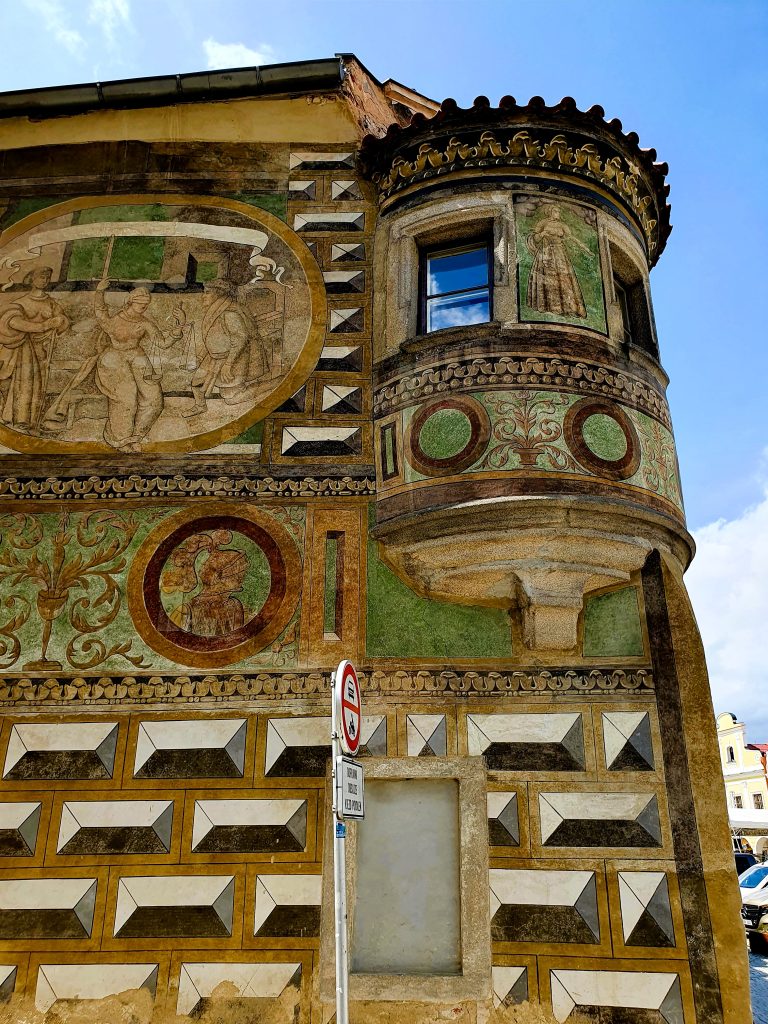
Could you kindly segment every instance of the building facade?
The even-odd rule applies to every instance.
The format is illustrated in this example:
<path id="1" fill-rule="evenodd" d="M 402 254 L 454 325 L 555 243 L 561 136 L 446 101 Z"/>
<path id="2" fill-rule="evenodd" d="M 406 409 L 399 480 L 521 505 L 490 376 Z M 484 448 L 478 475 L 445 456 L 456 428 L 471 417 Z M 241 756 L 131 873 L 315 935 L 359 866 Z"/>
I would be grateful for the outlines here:
<path id="1" fill-rule="evenodd" d="M 344 56 L 329 61 L 0 95 L 0 670 L 4 720 L 0 753 L 0 975 L 8 1005 L 76 1019 L 78 1001 L 105 1020 L 131 995 L 140 1020 L 202 1017 L 329 1024 L 335 1011 L 329 773 L 329 671 L 344 657 L 361 669 L 368 813 L 348 838 L 352 1020 L 357 1021 L 654 1020 L 675 1024 L 742 1022 L 750 1014 L 743 939 L 704 657 L 682 577 L 691 555 L 647 278 L 670 233 L 664 165 L 597 107 L 581 112 L 574 102 L 435 103 Z"/>
<path id="2" fill-rule="evenodd" d="M 747 744 L 744 723 L 738 721 L 734 715 L 726 712 L 718 715 L 716 721 L 721 762 L 725 786 L 729 820 L 733 839 L 742 847 L 745 841 L 756 855 L 763 857 L 768 852 L 768 777 L 766 771 L 767 744 Z"/>

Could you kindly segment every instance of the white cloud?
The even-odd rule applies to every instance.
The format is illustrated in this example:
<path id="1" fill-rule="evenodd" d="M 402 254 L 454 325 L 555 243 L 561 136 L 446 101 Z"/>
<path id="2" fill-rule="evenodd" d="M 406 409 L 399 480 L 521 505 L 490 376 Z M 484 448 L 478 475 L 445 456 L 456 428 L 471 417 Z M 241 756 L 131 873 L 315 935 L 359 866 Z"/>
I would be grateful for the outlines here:
<path id="1" fill-rule="evenodd" d="M 253 49 L 242 43 L 221 43 L 209 37 L 202 43 L 209 69 L 231 68 L 262 65 L 274 62 L 275 53 L 272 47 L 262 43 L 258 49 Z"/>
<path id="2" fill-rule="evenodd" d="M 88 10 L 88 18 L 89 22 L 98 26 L 102 32 L 107 43 L 110 47 L 114 47 L 117 41 L 117 33 L 119 29 L 131 29 L 131 23 L 130 0 L 90 0 Z"/>
<path id="3" fill-rule="evenodd" d="M 86 46 L 86 41 L 79 32 L 71 27 L 67 14 L 62 4 L 57 0 L 24 0 L 25 5 L 30 11 L 41 19 L 44 27 L 69 53 L 75 56 L 81 56 Z"/>
<path id="4" fill-rule="evenodd" d="M 768 742 L 768 487 L 763 499 L 733 520 L 719 520 L 694 532 L 698 552 L 685 578 L 704 643 L 710 676 L 715 712 L 731 711 L 747 724 L 747 742 Z"/>

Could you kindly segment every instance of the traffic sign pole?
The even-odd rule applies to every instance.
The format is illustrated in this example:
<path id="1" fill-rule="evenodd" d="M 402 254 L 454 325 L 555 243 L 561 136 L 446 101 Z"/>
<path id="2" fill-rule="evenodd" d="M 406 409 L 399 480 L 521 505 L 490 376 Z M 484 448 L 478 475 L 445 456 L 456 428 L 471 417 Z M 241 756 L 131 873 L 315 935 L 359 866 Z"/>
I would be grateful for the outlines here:
<path id="1" fill-rule="evenodd" d="M 338 805 L 341 791 L 341 784 L 338 773 L 342 765 L 341 752 L 339 712 L 341 708 L 341 701 L 337 696 L 337 688 L 343 685 L 342 670 L 331 675 L 332 689 L 332 774 L 334 845 L 335 930 L 336 968 L 336 1024 L 348 1024 L 348 971 L 345 849 L 346 825 L 341 817 L 341 809 Z"/>

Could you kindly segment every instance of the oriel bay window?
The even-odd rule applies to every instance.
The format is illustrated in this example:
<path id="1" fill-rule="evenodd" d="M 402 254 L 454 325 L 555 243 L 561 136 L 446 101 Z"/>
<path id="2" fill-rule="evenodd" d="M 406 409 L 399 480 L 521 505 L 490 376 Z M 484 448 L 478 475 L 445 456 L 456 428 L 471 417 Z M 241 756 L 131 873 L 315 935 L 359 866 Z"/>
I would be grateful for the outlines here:
<path id="1" fill-rule="evenodd" d="M 420 281 L 420 333 L 428 333 L 447 328 L 484 323 L 491 321 L 492 279 L 490 264 L 490 246 L 485 242 L 454 247 L 423 250 L 421 256 Z"/>

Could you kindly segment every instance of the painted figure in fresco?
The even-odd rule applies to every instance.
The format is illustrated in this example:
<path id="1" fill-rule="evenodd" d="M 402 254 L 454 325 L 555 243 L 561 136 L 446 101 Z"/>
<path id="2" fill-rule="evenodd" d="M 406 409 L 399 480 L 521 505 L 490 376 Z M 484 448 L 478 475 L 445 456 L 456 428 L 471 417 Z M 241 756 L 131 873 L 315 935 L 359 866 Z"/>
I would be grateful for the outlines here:
<path id="1" fill-rule="evenodd" d="M 591 257 L 591 252 L 573 233 L 563 220 L 560 207 L 555 204 L 545 204 L 543 215 L 526 239 L 528 247 L 534 257 L 529 276 L 526 302 L 530 308 L 543 312 L 581 318 L 586 318 L 587 312 L 582 293 L 568 250 L 568 244 L 576 245 Z"/>
<path id="2" fill-rule="evenodd" d="M 39 427 L 47 384 L 51 356 L 58 336 L 70 326 L 70 321 L 59 304 L 46 291 L 52 276 L 51 268 L 42 266 L 30 271 L 22 281 L 29 291 L 14 299 L 11 304 L 0 312 L 0 381 L 10 381 L 3 404 L 1 417 L 4 422 L 15 429 L 26 431 Z"/>
<path id="3" fill-rule="evenodd" d="M 261 337 L 250 315 L 236 299 L 236 288 L 227 280 L 217 279 L 205 284 L 203 299 L 204 314 L 200 327 L 201 341 L 194 359 L 194 371 L 191 382 L 194 404 L 184 415 L 190 418 L 204 413 L 207 408 L 207 399 L 216 388 L 227 405 L 237 404 L 248 397 L 247 384 L 268 370 L 266 354 Z"/>
<path id="4" fill-rule="evenodd" d="M 214 530 L 189 537 L 172 555 L 161 579 L 161 589 L 165 594 L 182 593 L 182 602 L 169 615 L 174 624 L 185 630 L 201 636 L 221 636 L 241 628 L 246 622 L 246 612 L 241 600 L 234 595 L 242 590 L 249 565 L 248 557 L 243 551 L 224 547 L 232 542 L 232 533 L 227 530 Z"/>
<path id="5" fill-rule="evenodd" d="M 142 442 L 163 410 L 164 402 L 160 382 L 158 357 L 160 349 L 168 348 L 180 336 L 175 332 L 165 335 L 147 313 L 151 300 L 150 292 L 144 287 L 134 287 L 121 309 L 110 314 L 104 294 L 110 282 L 103 279 L 97 287 L 94 305 L 96 319 L 107 343 L 95 362 L 96 385 L 108 401 L 107 422 L 104 429 L 104 440 L 113 447 L 128 452 L 140 450 Z"/>

